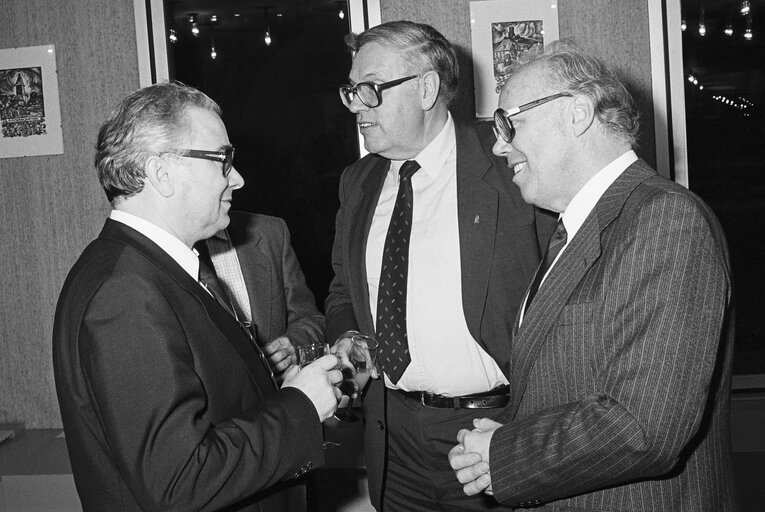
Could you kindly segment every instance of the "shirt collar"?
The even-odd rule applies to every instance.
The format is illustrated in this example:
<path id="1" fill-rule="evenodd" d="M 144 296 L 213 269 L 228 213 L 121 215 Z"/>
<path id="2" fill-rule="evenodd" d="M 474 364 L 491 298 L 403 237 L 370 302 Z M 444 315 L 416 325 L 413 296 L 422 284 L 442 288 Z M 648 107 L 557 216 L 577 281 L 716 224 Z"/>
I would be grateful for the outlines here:
<path id="1" fill-rule="evenodd" d="M 426 175 L 432 179 L 436 177 L 443 167 L 456 145 L 455 127 L 453 119 L 450 113 L 448 113 L 446 123 L 436 137 L 412 159 L 417 161 L 420 166 L 418 173 L 419 176 Z M 406 160 L 392 160 L 390 170 L 397 174 L 400 168 Z"/>
<path id="2" fill-rule="evenodd" d="M 611 185 L 631 164 L 635 162 L 638 158 L 633 150 L 629 150 L 615 159 L 596 174 L 581 188 L 571 201 L 561 216 L 564 222 L 569 242 L 582 225 L 603 194 Z"/>
<path id="3" fill-rule="evenodd" d="M 196 254 L 184 243 L 179 239 L 163 229 L 148 221 L 124 211 L 113 209 L 110 213 L 110 219 L 126 225 L 136 230 L 154 242 L 181 266 L 194 280 L 198 280 L 199 268 L 199 260 Z"/>

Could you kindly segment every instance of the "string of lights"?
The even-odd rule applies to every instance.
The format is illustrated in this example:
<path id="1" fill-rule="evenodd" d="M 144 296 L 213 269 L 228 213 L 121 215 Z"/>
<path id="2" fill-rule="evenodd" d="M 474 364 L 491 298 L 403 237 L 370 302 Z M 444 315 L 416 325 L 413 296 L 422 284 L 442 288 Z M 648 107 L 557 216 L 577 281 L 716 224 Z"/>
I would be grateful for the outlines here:
<path id="1" fill-rule="evenodd" d="M 745 40 L 750 41 L 754 38 L 752 19 L 752 12 L 750 0 L 742 0 L 736 10 L 732 10 L 729 14 L 726 22 L 722 31 L 727 37 L 733 37 L 735 33 L 733 18 L 734 14 L 745 17 L 743 34 L 741 34 Z M 702 38 L 706 37 L 708 32 L 707 28 L 705 7 L 702 4 L 699 10 L 699 17 L 695 32 Z M 685 33 L 688 29 L 689 25 L 684 16 L 682 16 L 680 28 Z"/>
<path id="2" fill-rule="evenodd" d="M 271 29 L 271 19 L 270 15 L 272 11 L 278 21 L 282 20 L 283 14 L 280 9 L 270 5 L 268 6 L 256 6 L 251 14 L 237 12 L 220 16 L 221 24 L 219 24 L 219 15 L 195 12 L 182 14 L 179 19 L 174 18 L 171 8 L 167 37 L 170 44 L 179 45 L 189 37 L 204 40 L 202 32 L 206 30 L 209 37 L 209 58 L 216 61 L 221 55 L 220 50 L 216 45 L 216 34 L 221 37 L 227 33 L 227 29 L 233 20 L 237 20 L 238 27 L 247 26 L 256 26 L 263 27 L 257 29 L 266 48 L 278 42 Z M 345 21 L 348 14 L 347 0 L 338 0 L 330 3 L 335 5 L 331 9 L 340 21 Z M 182 27 L 176 28 L 181 20 L 185 20 Z M 260 25 L 260 11 L 262 11 L 262 25 Z M 222 45 L 227 43 L 223 40 Z"/>
<path id="3" fill-rule="evenodd" d="M 741 112 L 744 117 L 750 117 L 750 112 L 755 106 L 755 104 L 749 100 L 739 95 L 736 99 L 732 99 L 724 95 L 710 95 L 709 97 Z M 689 73 L 687 80 L 701 91 L 704 91 L 704 85 L 693 75 Z"/>

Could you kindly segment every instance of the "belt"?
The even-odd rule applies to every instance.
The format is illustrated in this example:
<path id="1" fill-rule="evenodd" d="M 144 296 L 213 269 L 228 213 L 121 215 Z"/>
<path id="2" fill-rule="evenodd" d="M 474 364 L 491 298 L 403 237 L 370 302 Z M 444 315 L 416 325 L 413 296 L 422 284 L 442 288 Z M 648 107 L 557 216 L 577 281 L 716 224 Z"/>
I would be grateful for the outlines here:
<path id="1" fill-rule="evenodd" d="M 509 402 L 509 385 L 503 385 L 486 392 L 462 396 L 457 396 L 453 397 L 434 394 L 422 391 L 415 391 L 393 390 L 399 394 L 410 399 L 413 399 L 428 407 L 438 408 L 457 409 L 465 408 L 470 409 L 477 409 L 498 408 L 505 407 Z"/>

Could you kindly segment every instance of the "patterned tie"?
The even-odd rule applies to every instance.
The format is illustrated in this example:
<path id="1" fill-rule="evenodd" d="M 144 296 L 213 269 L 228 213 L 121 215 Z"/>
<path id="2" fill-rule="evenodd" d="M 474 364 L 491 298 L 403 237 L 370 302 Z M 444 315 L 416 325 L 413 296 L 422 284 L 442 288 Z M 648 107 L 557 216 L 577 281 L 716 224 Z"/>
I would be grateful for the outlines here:
<path id="1" fill-rule="evenodd" d="M 528 294 L 524 311 L 524 315 L 528 309 L 530 304 L 538 290 L 541 283 L 542 279 L 552 265 L 560 251 L 565 246 L 567 239 L 567 233 L 561 217 L 559 218 L 556 225 L 556 228 L 550 239 L 549 243 L 541 264 L 536 273 Z"/>
<path id="2" fill-rule="evenodd" d="M 407 161 L 401 166 L 398 192 L 384 245 L 378 293 L 376 332 L 380 346 L 378 357 L 381 366 L 393 383 L 397 383 L 411 361 L 408 346 L 406 309 L 409 242 L 411 231 L 413 204 L 413 196 L 411 177 L 421 166 L 415 161 Z"/>

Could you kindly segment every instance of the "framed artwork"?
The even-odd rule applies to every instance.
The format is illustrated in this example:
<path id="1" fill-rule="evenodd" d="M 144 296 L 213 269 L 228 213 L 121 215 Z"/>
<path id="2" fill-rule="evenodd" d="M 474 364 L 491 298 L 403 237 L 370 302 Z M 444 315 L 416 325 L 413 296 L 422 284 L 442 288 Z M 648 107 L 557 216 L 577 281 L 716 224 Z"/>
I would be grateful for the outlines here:
<path id="1" fill-rule="evenodd" d="M 54 44 L 41 46 L 7 49 L 0 49 L 0 158 L 55 154 L 63 154 L 63 144 L 59 98 L 56 70 L 56 60 Z"/>
<path id="2" fill-rule="evenodd" d="M 490 118 L 496 108 L 500 90 L 509 76 L 529 55 L 542 50 L 545 45 L 558 39 L 557 0 L 489 0 L 470 2 L 472 49 L 476 102 L 476 118 Z"/>

